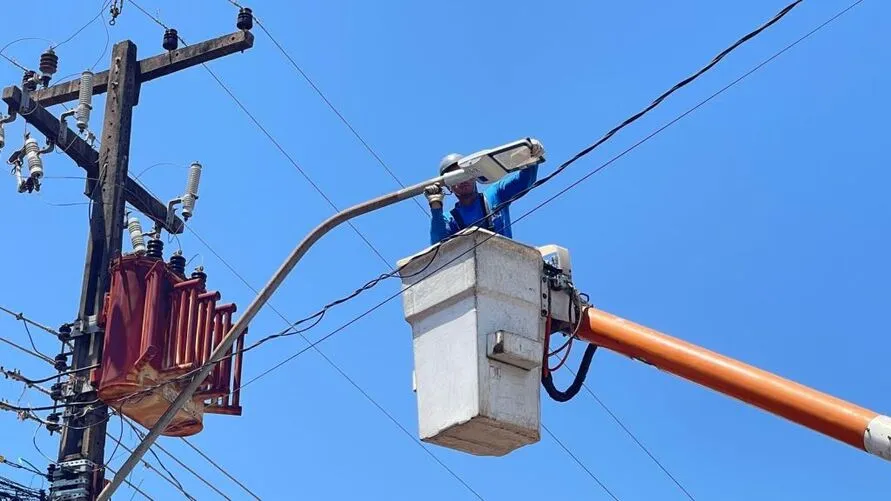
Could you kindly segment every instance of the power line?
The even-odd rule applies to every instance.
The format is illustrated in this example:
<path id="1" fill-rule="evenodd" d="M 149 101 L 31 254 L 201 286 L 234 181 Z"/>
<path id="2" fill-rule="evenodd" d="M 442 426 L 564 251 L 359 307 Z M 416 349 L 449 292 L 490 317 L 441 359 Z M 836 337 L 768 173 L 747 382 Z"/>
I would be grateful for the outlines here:
<path id="1" fill-rule="evenodd" d="M 584 382 L 582 386 L 613 420 L 637 445 L 662 471 L 691 501 L 695 501 L 694 497 L 670 471 L 654 455 L 621 420 Z M 567 370 L 574 375 L 577 373 L 567 366 Z"/>
<path id="2" fill-rule="evenodd" d="M 202 64 L 212 77 L 248 116 L 254 123 L 328 203 L 336 211 L 340 210 L 323 191 L 305 172 L 278 142 L 223 82 L 206 64 Z M 317 352 L 339 373 L 404 432 L 418 444 L 450 473 L 478 497 L 482 499 L 470 486 L 421 444 L 388 412 L 327 356 L 316 347 Z M 256 293 L 258 292 L 230 265 L 192 229 L 190 229 L 208 248 L 215 255 L 244 283 Z M 357 234 L 389 268 L 389 263 L 367 238 L 350 222 L 349 224 Z M 165 24 L 136 3 L 131 1 L 134 6 L 159 25 L 167 29 Z M 267 337 L 243 351 L 253 348 L 274 337 Z M 276 311 L 281 318 L 287 322 L 289 326 L 294 325 L 280 312 Z M 324 314 L 324 310 L 318 317 L 319 322 Z M 188 45 L 186 41 L 179 37 L 183 44 Z M 304 341 L 310 344 L 309 340 L 304 337 Z M 344 121 L 343 117 L 338 113 Z"/>
<path id="3" fill-rule="evenodd" d="M 134 492 L 131 494 L 130 501 L 133 501 L 137 492 L 135 489 Z M 137 487 L 141 487 L 141 486 L 144 481 L 144 479 L 145 478 L 141 479 Z M 115 474 L 117 473 L 115 472 L 114 472 Z"/>
<path id="4" fill-rule="evenodd" d="M 179 481 L 170 473 L 157 456 L 152 449 L 148 449 L 155 457 L 159 465 L 171 476 L 169 477 L 160 471 L 153 465 L 144 459 L 142 461 L 144 466 L 155 473 L 179 491 L 189 499 L 194 501 L 196 498 L 187 492 Z M 122 448 L 132 454 L 133 450 L 109 434 L 106 435 L 117 442 Z M 138 431 L 136 435 L 140 435 Z"/>
<path id="5" fill-rule="evenodd" d="M 810 32 L 759 64 L 729 84 L 667 123 L 622 152 L 531 209 L 515 220 L 516 223 L 535 212 L 590 177 L 599 172 L 696 110 L 738 83 L 802 41 L 806 39 L 864 0 L 859 0 Z M 281 366 L 341 331 L 400 295 L 414 285 L 410 285 L 382 301 L 346 323 L 247 382 L 242 387 L 246 386 Z M 519 196 L 549 180 L 571 164 L 592 151 L 594 147 L 603 143 L 602 139 L 564 163 L 553 173 L 518 195 Z M 799 2 L 795 2 L 784 9 L 771 20 L 735 43 L 732 47 L 737 47 L 741 42 L 752 38 L 752 33 L 758 33 L 786 14 Z M 350 296 L 349 298 L 355 297 L 359 293 L 370 288 L 384 278 L 397 275 L 398 270 L 369 282 Z M 487 241 L 495 235 L 488 236 L 468 250 L 443 265 L 439 269 L 448 265 Z M 412 262 L 432 252 L 437 252 L 442 243 L 431 247 L 427 252 L 413 258 Z M 713 67 L 715 61 L 727 54 L 725 49 L 707 68 Z M 315 317 L 315 315 L 297 322 L 295 325 Z M 619 128 L 615 128 L 604 137 L 612 135 Z M 661 102 L 667 94 L 663 94 L 657 101 Z M 271 337 L 279 337 L 285 334 L 281 333 Z M 702 75 L 701 70 L 694 75 Z M 460 237 L 461 233 L 450 238 Z M 684 80 L 689 84 L 690 78 Z M 183 377 L 192 374 L 187 372 Z M 207 363 L 215 363 L 218 361 L 211 361 Z M 630 123 L 627 119 L 624 124 Z M 678 83 L 673 89 L 678 88 Z M 338 304 L 334 302 L 328 304 Z"/>
<path id="6" fill-rule="evenodd" d="M 261 498 L 242 483 L 197 447 L 184 437 L 180 437 L 182 441 L 200 455 L 218 470 L 231 480 L 240 486 L 244 490 L 254 498 L 260 501 Z"/>
<path id="7" fill-rule="evenodd" d="M 591 151 L 595 147 L 600 144 L 607 139 L 618 130 L 628 124 L 640 117 L 644 113 L 656 105 L 658 105 L 661 100 L 665 98 L 668 94 L 663 94 L 665 95 L 659 97 L 655 103 L 637 115 L 628 121 L 624 122 L 620 127 L 615 129 L 609 133 L 608 133 L 606 137 L 591 147 L 590 147 L 574 157 L 567 162 L 563 164 L 562 168 L 566 168 L 568 165 L 577 160 Z M 782 12 L 781 13 L 777 18 L 769 23 L 765 26 L 761 28 L 762 30 L 771 24 L 784 15 L 788 12 L 788 9 L 790 9 L 799 3 L 800 2 L 795 2 L 789 7 Z M 708 67 L 703 70 L 702 70 L 697 74 L 690 78 L 678 85 L 682 86 L 685 85 L 690 82 L 694 78 L 700 74 L 704 71 L 708 69 Z M 728 51 L 723 52 L 714 62 L 710 64 L 712 65 L 716 64 L 717 60 L 721 60 L 719 59 L 724 56 Z M 743 39 L 734 46 L 736 46 L 755 35 L 751 33 L 748 37 Z M 541 204 L 535 209 L 534 209 L 526 214 L 524 215 L 527 215 L 544 205 L 545 204 Z M 552 178 L 553 174 L 552 175 L 541 181 L 545 181 Z M 668 93 L 675 91 L 673 90 L 675 90 L 680 87 L 677 86 L 673 89 Z M 313 344 L 316 344 L 325 339 L 323 339 Z M 606 166 L 604 166 L 599 169 L 601 169 Z M 326 336 L 326 338 L 331 336 L 329 335 L 330 336 Z M 564 190 L 564 194 L 565 192 L 567 190 Z M 357 318 L 361 318 L 361 315 L 360 317 Z M 638 143 L 641 144 L 643 143 Z M 591 175 L 590 173 L 589 176 Z M 356 320 L 358 319 L 353 319 Z"/>
<path id="8" fill-rule="evenodd" d="M 231 498 L 211 483 L 207 481 L 204 477 L 197 473 L 191 468 L 156 442 L 154 446 L 163 452 L 183 468 L 197 478 L 203 483 L 223 497 L 231 501 Z M 143 436 L 129 418 L 126 421 L 130 427 L 138 436 L 142 437 Z"/>
<path id="9" fill-rule="evenodd" d="M 50 364 L 50 365 L 54 365 L 54 360 L 40 353 L 32 351 L 5 338 L 0 335 L 0 342 L 2 342 L 20 350 L 21 351 L 36 358 L 40 359 Z"/>
<path id="10" fill-rule="evenodd" d="M 316 84 L 277 40 L 255 14 L 253 19 L 261 29 L 297 71 L 329 108 L 351 132 L 356 139 L 358 140 L 377 162 L 396 182 L 400 187 L 405 188 L 406 186 L 396 175 L 393 171 L 384 161 L 381 157 L 359 133 L 338 109 L 333 104 Z M 412 200 L 425 216 L 430 215 L 417 198 L 413 198 Z M 236 3 L 226 0 L 236 5 Z"/>
<path id="11" fill-rule="evenodd" d="M 315 351 L 333 368 L 414 442 L 418 444 L 422 449 L 479 499 L 483 499 L 467 482 L 437 457 L 419 441 L 389 412 L 332 360 L 317 347 L 314 347 Z M 260 345 L 267 341 L 281 336 L 288 335 L 287 331 L 309 319 L 316 318 L 316 322 L 306 328 L 292 332 L 300 335 L 307 344 L 311 346 L 313 345 L 302 333 L 318 324 L 328 309 L 348 299 L 343 299 L 327 305 L 317 313 L 300 321 L 292 323 L 279 311 L 270 304 L 270 308 L 282 318 L 289 326 L 285 331 L 262 338 L 247 348 L 241 351 L 243 353 Z M 192 233 L 237 277 L 250 289 L 255 293 L 259 292 L 205 240 L 192 228 L 186 224 L 186 228 Z M 359 293 L 362 289 L 355 291 L 353 297 Z M 152 192 L 143 185 L 148 193 Z M 242 389 L 247 385 L 242 385 Z"/>
<path id="12" fill-rule="evenodd" d="M 512 224 L 515 224 L 543 207 L 644 144 L 653 138 L 739 83 L 783 54 L 807 39 L 836 20 L 856 6 L 864 1 L 858 0 L 853 3 L 804 35 L 757 65 L 739 77 L 673 119 L 658 128 L 632 145 L 545 200 L 517 218 Z M 296 352 L 247 382 L 242 387 L 266 375 L 309 350 L 313 346 L 319 344 L 398 297 L 407 290 L 420 283 L 420 281 L 401 289 L 354 318 L 315 341 L 309 346 Z M 450 264 L 494 236 L 490 235 L 470 249 L 441 266 L 438 270 Z M 439 249 L 439 244 L 431 248 Z"/>
<path id="13" fill-rule="evenodd" d="M 91 365 L 58 373 L 54 375 L 39 379 L 29 379 L 21 375 L 21 381 L 27 384 L 32 385 L 43 383 L 62 377 L 75 374 L 81 372 L 98 368 L 100 364 Z"/>
<path id="14" fill-rule="evenodd" d="M 103 21 L 103 25 L 106 36 L 105 43 L 103 50 L 100 55 L 94 63 L 90 68 L 91 72 L 95 69 L 105 57 L 109 48 L 110 42 L 110 31 L 108 25 L 104 22 L 105 18 L 103 13 L 100 12 L 100 16 Z"/>
<path id="15" fill-rule="evenodd" d="M 104 11 L 111 2 L 113 0 L 109 0 L 103 2 L 102 6 L 98 13 L 66 39 L 60 43 L 50 46 L 55 49 L 71 41 L 85 29 L 95 22 L 98 19 L 103 16 Z"/>
<path id="16" fill-rule="evenodd" d="M 27 322 L 26 323 L 23 319 L 22 324 L 23 326 L 30 343 L 32 348 L 34 351 L 42 354 L 35 344 L 29 328 Z M 44 356 L 46 357 L 45 353 Z"/>
<path id="17" fill-rule="evenodd" d="M 546 183 L 554 178 L 575 162 L 590 153 L 596 148 L 614 136 L 618 131 L 634 122 L 659 105 L 670 95 L 688 84 L 712 68 L 728 54 L 745 42 L 751 39 L 786 15 L 793 8 L 802 0 L 797 0 L 778 13 L 772 19 L 741 38 L 713 58 L 711 62 L 690 76 L 682 80 L 658 97 L 649 105 L 641 111 L 630 117 L 612 129 L 592 145 L 584 149 L 562 164 L 549 175 L 537 181 L 508 200 L 499 204 L 493 208 L 491 212 L 496 212 L 508 204 L 520 198 L 530 191 Z M 360 291 L 368 290 L 383 279 L 395 276 L 406 266 L 427 254 L 427 252 L 414 258 L 401 268 L 370 282 L 371 286 L 363 287 Z M 495 234 L 492 234 L 448 263 L 449 264 L 489 240 Z M 463 233 L 457 233 L 439 243 L 431 248 L 438 250 L 441 245 L 447 241 L 462 237 Z M 515 223 L 537 210 L 545 204 L 541 204 L 514 221 Z M 468 226 L 475 226 L 484 220 L 486 216 Z M 593 172 L 595 173 L 612 162 L 608 162 Z"/>
<path id="18" fill-rule="evenodd" d="M 17 313 L 7 308 L 0 306 L 0 311 L 4 312 L 11 316 L 15 317 L 16 320 L 20 320 L 31 325 L 40 329 L 54 336 L 58 336 L 60 334 L 56 330 L 36 322 L 26 316 L 22 313 Z"/>
<path id="19" fill-rule="evenodd" d="M 257 119 L 211 69 L 206 64 L 201 63 L 215 81 L 224 89 L 242 110 L 297 170 L 312 187 L 316 190 L 335 212 L 340 212 L 339 208 L 308 175 L 305 171 Z M 370 241 L 351 221 L 346 224 L 348 224 L 354 231 L 379 258 L 383 261 L 387 268 L 390 268 L 390 263 Z"/>
<path id="20" fill-rule="evenodd" d="M 25 466 L 15 463 L 8 461 L 4 456 L 0 456 L 0 464 L 5 464 L 16 469 L 21 469 L 42 477 L 46 477 L 46 473 L 36 469 L 32 466 Z"/>
<path id="21" fill-rule="evenodd" d="M 24 419 L 31 419 L 39 423 L 32 438 L 32 442 L 36 450 L 51 464 L 56 464 L 53 460 L 47 457 L 40 449 L 37 445 L 36 438 L 37 431 L 43 426 L 49 424 L 31 413 L 26 413 L 20 416 Z M 43 477 L 49 479 L 48 475 L 41 472 L 29 463 L 30 469 L 9 462 L 4 460 L 5 463 L 15 467 L 25 469 Z M 153 500 L 146 493 L 125 479 L 124 482 L 136 491 L 148 499 Z M 120 436 L 117 440 L 111 434 L 106 432 L 107 436 L 121 445 L 120 439 L 123 435 L 123 421 L 121 421 L 121 432 Z M 107 464 L 96 468 L 92 471 L 98 471 L 104 468 L 115 474 L 118 473 Z M 68 425 L 61 425 L 71 428 L 76 428 Z M 117 450 L 117 445 L 112 454 Z M 1 405 L 0 410 L 4 410 Z M 105 420 L 109 419 L 107 415 Z"/>
<path id="22" fill-rule="evenodd" d="M 602 488 L 613 500 L 620 501 L 592 471 L 568 448 L 554 435 L 546 425 L 542 421 L 541 426 L 562 449 Z"/>
<path id="23" fill-rule="evenodd" d="M 7 56 L 1 52 L 0 53 L 0 57 L 2 57 L 10 63 L 23 71 L 29 71 L 28 68 L 24 66 L 8 56 Z"/>
<path id="24" fill-rule="evenodd" d="M 725 57 L 744 43 L 750 40 L 784 17 L 803 0 L 796 0 L 783 9 L 768 21 L 736 41 L 716 56 L 706 65 L 691 75 L 680 81 L 659 96 L 643 109 L 625 120 L 610 130 L 594 143 L 579 152 L 556 168 L 552 173 L 540 179 L 510 198 L 493 207 L 490 212 L 495 213 L 515 201 L 521 198 L 531 191 L 549 182 L 578 160 L 586 156 L 627 126 L 637 121 L 659 105 L 669 96 L 694 81 L 712 68 Z M 489 217 L 484 216 L 467 226 L 477 226 Z M 460 238 L 461 234 L 454 234 L 439 243 L 443 243 L 456 238 Z M 473 247 L 480 245 L 485 242 L 488 238 Z"/>
<path id="25" fill-rule="evenodd" d="M 446 465 L 419 441 L 391 414 L 362 388 L 317 347 L 315 349 L 323 358 L 387 417 L 404 433 L 417 444 L 449 473 L 478 498 L 482 500 L 482 496 L 471 487 L 459 475 Z M 211 246 L 193 229 L 186 227 L 248 287 L 256 293 L 256 289 L 239 273 Z M 346 300 L 338 300 L 328 305 L 318 313 L 290 325 L 286 331 L 292 327 L 312 318 L 316 318 L 316 322 L 309 327 L 295 332 L 303 337 L 304 341 L 313 346 L 306 337 L 302 336 L 302 332 L 314 326 L 320 321 L 327 309 Z M 254 348 L 269 340 L 285 335 L 284 331 L 263 338 L 242 351 L 242 353 Z M 143 393 L 154 388 L 147 388 L 128 396 L 122 397 L 123 399 L 130 398 L 138 394 Z M 180 376 L 177 380 L 190 376 L 196 369 Z M 284 321 L 289 322 L 283 314 L 272 308 Z M 152 194 L 151 190 L 143 185 L 147 192 Z M 354 293 L 353 297 L 363 290 L 359 289 Z M 170 383 L 170 381 L 156 386 Z M 217 363 L 218 361 L 208 362 Z"/>
<path id="26" fill-rule="evenodd" d="M 204 68 L 224 91 L 234 100 L 239 107 L 272 143 L 326 202 L 337 212 L 340 210 L 327 194 L 313 181 L 305 171 L 258 120 L 253 114 L 220 78 L 210 68 L 206 63 L 201 63 Z M 353 230 L 380 259 L 390 269 L 390 263 L 370 241 L 351 221 L 347 223 Z M 150 14 L 135 2 L 131 0 L 130 3 L 155 22 L 166 29 L 168 29 L 166 25 L 156 17 Z M 180 35 L 179 38 L 184 45 L 189 45 Z"/>
<path id="27" fill-rule="evenodd" d="M 0 372 L 7 378 L 25 384 L 25 389 L 33 388 L 51 397 L 52 392 L 32 382 L 27 378 L 23 376 L 19 370 L 12 369 L 14 370 L 7 369 L 0 365 Z"/>
<path id="28" fill-rule="evenodd" d="M 45 499 L 45 491 L 32 488 L 19 483 L 7 478 L 0 476 L 0 499 L 4 499 L 14 501 L 25 501 L 29 500 L 42 501 Z"/>
<path id="29" fill-rule="evenodd" d="M 124 482 L 125 483 L 132 488 L 132 489 L 151 501 L 154 499 L 151 497 L 142 490 L 141 491 L 141 486 L 142 482 L 137 486 L 133 485 L 129 480 L 125 479 Z M 107 465 L 105 465 L 105 469 L 109 471 L 114 475 L 118 474 L 116 470 Z"/>
<path id="30" fill-rule="evenodd" d="M 669 96 L 673 93 L 687 85 L 709 70 L 735 49 L 747 41 L 753 38 L 781 19 L 796 6 L 802 1 L 797 0 L 787 6 L 766 23 L 741 38 L 713 58 L 711 62 L 690 76 L 682 80 L 658 97 L 649 105 L 641 111 L 630 117 L 606 133 L 603 137 L 562 164 L 553 172 L 544 178 L 537 181 L 527 188 L 508 200 L 496 206 L 492 211 L 495 212 L 504 206 L 521 197 L 530 191 L 546 183 L 558 175 L 573 163 L 585 156 L 615 135 L 618 131 L 634 122 L 659 105 Z M 399 270 L 396 270 L 388 274 L 383 275 L 377 279 L 370 282 L 349 297 L 350 298 L 355 297 L 359 293 L 372 287 L 378 283 L 383 279 L 395 276 Z M 205 67 L 223 88 L 240 104 L 236 97 L 228 89 L 218 77 L 205 65 Z M 165 24 L 153 16 L 149 14 L 137 4 L 133 3 L 137 8 L 161 26 L 166 28 Z M 251 349 L 274 337 L 280 337 L 286 335 L 290 335 L 284 332 L 279 334 L 262 339 L 257 343 L 246 349 Z M 515 222 L 519 221 L 555 198 L 555 196 L 536 207 L 519 218 Z M 462 234 L 456 234 L 444 240 L 433 248 L 438 249 L 441 244 L 451 239 L 460 237 Z M 474 245 L 474 247 L 464 253 L 465 254 L 486 241 L 494 235 L 491 235 L 480 242 Z M 593 172 L 589 176 L 603 168 L 610 163 L 608 162 Z M 336 301 L 330 304 L 339 304 L 346 299 Z M 301 323 L 314 317 L 314 315 L 297 323 Z M 481 220 L 469 225 L 474 226 L 478 224 Z M 258 126 L 265 131 L 259 123 L 254 119 Z M 323 308 L 321 314 L 323 315 L 327 308 Z M 423 256 L 417 256 L 412 261 L 417 259 Z M 243 105 L 240 106 L 247 112 Z M 270 134 L 269 138 L 274 140 Z M 315 346 L 313 342 L 310 347 Z M 332 204 L 333 208 L 337 207 Z M 282 148 L 282 152 L 286 154 Z"/>
<path id="31" fill-rule="evenodd" d="M 7 43 L 0 50 L 0 57 L 2 57 L 10 63 L 20 69 L 26 72 L 30 70 L 29 69 L 3 53 L 7 48 L 14 44 L 24 41 L 40 40 L 45 41 L 51 44 L 53 43 L 51 41 L 40 37 L 23 37 Z"/>

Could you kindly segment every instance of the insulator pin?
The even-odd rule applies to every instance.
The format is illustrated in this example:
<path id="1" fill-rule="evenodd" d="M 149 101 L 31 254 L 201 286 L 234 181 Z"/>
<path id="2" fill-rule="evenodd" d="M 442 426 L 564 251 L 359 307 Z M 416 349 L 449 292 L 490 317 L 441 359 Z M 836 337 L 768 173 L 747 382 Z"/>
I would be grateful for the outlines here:
<path id="1" fill-rule="evenodd" d="M 41 179 L 44 173 L 42 160 L 40 156 L 40 148 L 36 139 L 32 137 L 29 137 L 25 140 L 24 149 L 25 158 L 29 169 L 29 177 L 37 181 Z"/>
<path id="2" fill-rule="evenodd" d="M 75 117 L 77 126 L 82 133 L 88 127 L 92 106 L 91 106 L 93 90 L 93 80 L 94 74 L 88 70 L 82 73 L 80 81 L 79 92 L 79 103 L 75 112 Z"/>
<path id="3" fill-rule="evenodd" d="M 198 198 L 198 190 L 200 179 L 202 166 L 199 162 L 194 162 L 190 165 L 185 193 L 182 198 L 182 211 L 183 219 L 187 220 L 193 216 L 196 201 Z"/>
<path id="4" fill-rule="evenodd" d="M 177 49 L 179 40 L 178 37 L 178 33 L 176 29 L 171 28 L 165 30 L 162 45 L 165 50 L 169 51 L 173 51 Z"/>
<path id="5" fill-rule="evenodd" d="M 141 223 L 137 217 L 131 216 L 128 220 L 127 225 L 130 236 L 133 252 L 139 255 L 143 255 L 146 254 L 147 250 L 144 240 L 144 235 Z"/>
<path id="6" fill-rule="evenodd" d="M 41 84 L 45 87 L 47 87 L 53 75 L 57 72 L 58 66 L 58 57 L 52 48 L 50 48 L 40 56 L 39 69 L 41 73 Z"/>
<path id="7" fill-rule="evenodd" d="M 147 246 L 147 257 L 158 259 L 163 259 L 163 247 L 164 245 L 162 240 L 153 238 L 148 241 Z"/>
<path id="8" fill-rule="evenodd" d="M 185 257 L 180 254 L 175 254 L 170 257 L 168 264 L 170 271 L 177 275 L 181 277 L 185 277 L 185 269 L 186 261 Z"/>
<path id="9" fill-rule="evenodd" d="M 252 10 L 246 7 L 242 7 L 239 11 L 237 18 L 237 28 L 241 30 L 251 30 L 253 26 L 253 19 Z"/>

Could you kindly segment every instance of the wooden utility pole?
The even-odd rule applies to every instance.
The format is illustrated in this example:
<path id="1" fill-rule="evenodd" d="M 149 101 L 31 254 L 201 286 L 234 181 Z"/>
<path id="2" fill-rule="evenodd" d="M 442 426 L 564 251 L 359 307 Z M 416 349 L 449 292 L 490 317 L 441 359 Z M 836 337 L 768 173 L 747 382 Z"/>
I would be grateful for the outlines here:
<path id="1" fill-rule="evenodd" d="M 107 93 L 99 153 L 72 130 L 63 131 L 64 141 L 59 148 L 87 172 L 86 194 L 93 202 L 80 304 L 75 328 L 72 333 L 74 345 L 71 369 L 76 370 L 100 363 L 104 334 L 96 325 L 96 319 L 103 306 L 104 297 L 110 286 L 110 267 L 112 260 L 121 255 L 126 201 L 168 232 L 176 234 L 183 232 L 183 222 L 176 216 L 168 218 L 168 206 L 153 197 L 128 176 L 132 114 L 138 102 L 142 83 L 187 68 L 253 47 L 253 37 L 249 31 L 239 31 L 228 35 L 138 61 L 136 45 L 127 39 L 114 45 L 109 70 L 96 74 L 93 80 L 93 94 Z M 49 499 L 94 500 L 105 484 L 104 454 L 108 408 L 97 400 L 96 388 L 90 386 L 88 373 L 78 373 L 72 381 L 59 452 Z M 78 97 L 80 81 L 58 84 L 26 95 L 16 86 L 4 88 L 2 98 L 12 113 L 17 112 L 49 140 L 56 143 L 65 124 L 52 115 L 45 107 L 73 100 Z"/>
<path id="2" fill-rule="evenodd" d="M 136 47 L 130 40 L 115 45 L 112 51 L 108 91 L 106 101 L 99 156 L 99 177 L 88 196 L 93 200 L 82 290 L 78 318 L 81 324 L 80 332 L 88 331 L 92 321 L 101 310 L 104 296 L 110 287 L 109 268 L 111 260 L 121 253 L 124 227 L 124 183 L 128 176 L 129 153 L 132 113 L 138 94 Z M 76 427 L 63 427 L 58 461 L 89 460 L 88 467 L 98 473 L 90 478 L 90 493 L 101 488 L 106 432 L 106 422 L 109 418 L 106 405 L 93 406 L 82 418 L 76 420 Z M 76 369 L 100 363 L 103 339 L 102 332 L 96 331 L 75 338 L 72 368 Z M 73 400 L 85 402 L 96 400 L 96 391 L 85 391 L 76 395 Z"/>

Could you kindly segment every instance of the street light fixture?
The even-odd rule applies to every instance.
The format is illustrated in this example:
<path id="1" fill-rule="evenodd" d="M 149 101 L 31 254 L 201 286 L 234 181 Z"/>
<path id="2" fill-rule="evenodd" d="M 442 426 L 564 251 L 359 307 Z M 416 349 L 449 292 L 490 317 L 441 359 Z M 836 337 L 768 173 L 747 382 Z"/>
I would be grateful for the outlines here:
<path id="1" fill-rule="evenodd" d="M 480 151 L 463 158 L 457 162 L 458 169 L 446 172 L 442 175 L 397 191 L 359 204 L 334 214 L 311 231 L 295 248 L 209 357 L 209 361 L 222 360 L 234 342 L 258 313 L 311 246 L 333 228 L 356 217 L 422 194 L 428 186 L 436 184 L 452 185 L 475 178 L 484 183 L 492 183 L 510 173 L 531 167 L 544 161 L 544 150 L 540 142 L 531 138 L 525 138 L 493 148 Z M 215 363 L 208 363 L 197 372 L 120 468 L 112 480 L 98 496 L 97 501 L 108 501 L 113 493 L 130 473 L 183 406 L 187 403 L 214 367 Z"/>
<path id="2" fill-rule="evenodd" d="M 480 183 L 489 184 L 496 181 L 510 173 L 536 165 L 544 161 L 544 148 L 538 140 L 530 138 L 524 138 L 498 147 L 477 152 L 459 159 L 451 166 L 446 167 L 446 171 L 455 167 L 459 170 L 463 170 L 468 178 L 476 178 Z"/>

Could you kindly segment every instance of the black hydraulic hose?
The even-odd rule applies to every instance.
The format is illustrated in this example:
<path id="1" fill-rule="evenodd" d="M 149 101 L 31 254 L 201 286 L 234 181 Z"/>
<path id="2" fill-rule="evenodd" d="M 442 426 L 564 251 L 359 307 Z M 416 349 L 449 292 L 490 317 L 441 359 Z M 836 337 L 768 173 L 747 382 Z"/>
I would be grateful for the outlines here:
<path id="1" fill-rule="evenodd" d="M 597 348 L 595 344 L 589 344 L 584 353 L 578 370 L 575 378 L 571 385 L 564 391 L 559 390 L 554 386 L 553 377 L 550 371 L 546 371 L 542 378 L 542 384 L 550 397 L 554 400 L 560 402 L 564 402 L 568 401 L 577 395 L 585 381 L 592 360 Z"/>

